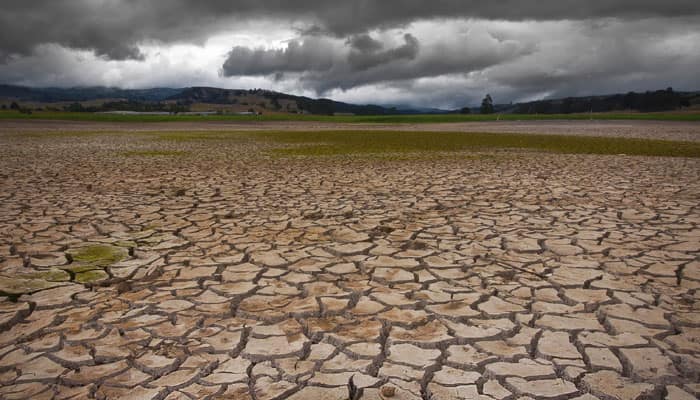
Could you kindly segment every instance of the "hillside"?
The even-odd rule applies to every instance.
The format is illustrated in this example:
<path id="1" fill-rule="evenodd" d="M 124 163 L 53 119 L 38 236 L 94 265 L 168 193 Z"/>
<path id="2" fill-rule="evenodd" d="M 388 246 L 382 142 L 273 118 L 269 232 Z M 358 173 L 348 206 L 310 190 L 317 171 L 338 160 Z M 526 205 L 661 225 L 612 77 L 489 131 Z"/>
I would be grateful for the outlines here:
<path id="1" fill-rule="evenodd" d="M 180 92 L 168 98 L 168 100 L 174 100 L 184 104 L 193 104 L 198 103 L 226 105 L 239 105 L 244 107 L 260 107 L 266 110 L 276 112 L 306 113 L 327 115 L 337 113 L 363 115 L 380 115 L 392 113 L 391 109 L 375 105 L 358 105 L 334 101 L 329 99 L 313 99 L 301 96 L 297 96 L 261 89 L 244 90 L 215 88 L 211 87 L 193 87 L 184 89 Z"/>
<path id="2" fill-rule="evenodd" d="M 42 102 L 46 103 L 59 102 L 89 101 L 103 99 L 123 99 L 135 101 L 161 101 L 175 95 L 184 89 L 162 88 L 138 89 L 123 89 L 108 87 L 89 87 L 67 88 L 33 88 L 14 85 L 0 84 L 0 98 L 22 101 Z"/>
<path id="3" fill-rule="evenodd" d="M 497 105 L 497 111 L 519 114 L 562 114 L 596 112 L 630 111 L 647 112 L 670 111 L 700 106 L 700 92 L 679 92 L 669 88 L 664 90 L 648 91 L 642 93 L 632 92 L 621 94 L 617 94 L 540 100 L 509 105 Z"/>
<path id="4" fill-rule="evenodd" d="M 226 89 L 207 87 L 140 89 L 136 90 L 101 87 L 71 88 L 34 88 L 12 85 L 0 85 L 0 98 L 6 103 L 14 101 L 28 103 L 31 108 L 50 107 L 73 111 L 110 111 L 123 110 L 146 111 L 182 111 L 186 110 L 199 111 L 242 112 L 252 111 L 259 113 L 298 113 L 327 115 L 334 114 L 380 115 L 396 113 L 396 110 L 375 105 L 358 105 L 339 102 L 328 99 L 316 99 L 259 89 L 248 90 Z"/>
<path id="5" fill-rule="evenodd" d="M 14 85 L 0 84 L 0 106 L 8 109 L 13 102 L 20 103 L 22 108 L 37 110 L 86 112 L 109 111 L 158 111 L 162 112 L 203 111 L 227 113 L 287 114 L 342 115 L 348 114 L 368 116 L 378 115 L 459 113 L 461 110 L 447 111 L 426 107 L 363 105 L 350 104 L 329 99 L 316 99 L 260 89 L 226 89 L 210 87 L 127 89 L 104 87 L 56 88 L 33 88 Z M 700 92 L 677 92 L 670 89 L 643 92 L 542 100 L 510 104 L 496 104 L 494 108 L 496 113 L 525 114 L 564 114 L 598 112 L 647 112 L 670 111 L 692 108 L 700 108 Z M 479 114 L 478 107 L 462 109 Z"/>

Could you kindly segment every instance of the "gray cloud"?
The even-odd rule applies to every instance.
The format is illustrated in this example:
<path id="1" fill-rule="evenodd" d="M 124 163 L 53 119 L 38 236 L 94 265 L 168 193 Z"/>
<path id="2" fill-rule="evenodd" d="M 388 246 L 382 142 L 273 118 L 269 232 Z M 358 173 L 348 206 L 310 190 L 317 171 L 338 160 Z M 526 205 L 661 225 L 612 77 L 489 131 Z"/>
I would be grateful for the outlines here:
<path id="1" fill-rule="evenodd" d="M 201 2 L 182 0 L 161 1 L 139 0 L 113 0 L 103 1 L 81 0 L 5 0 L 0 11 L 0 54 L 7 56 L 13 54 L 28 55 L 40 44 L 53 43 L 72 48 L 90 50 L 101 56 L 113 59 L 137 59 L 141 56 L 136 46 L 144 41 L 177 42 L 201 42 L 214 32 L 233 29 L 261 19 L 279 20 L 304 30 L 313 30 L 339 37 L 345 37 L 375 29 L 386 29 L 404 25 L 413 21 L 440 18 L 478 18 L 516 21 L 607 18 L 633 19 L 645 17 L 686 17 L 700 14 L 700 3 L 696 0 L 590 0 L 508 0 L 493 2 L 478 0 L 440 0 L 429 2 L 420 0 L 345 1 L 311 0 L 283 1 L 279 0 L 216 0 Z"/>
<path id="2" fill-rule="evenodd" d="M 612 93 L 621 91 L 654 89 L 674 85 L 678 88 L 695 89 L 700 87 L 700 78 L 693 72 L 700 61 L 700 32 L 696 28 L 699 18 L 676 19 L 672 25 L 664 18 L 631 21 L 604 20 L 506 23 L 481 20 L 416 23 L 408 27 L 414 34 L 401 34 L 401 30 L 384 31 L 381 35 L 358 35 L 344 41 L 315 36 L 298 39 L 324 43 L 324 68 L 291 69 L 283 62 L 275 62 L 279 70 L 257 69 L 250 60 L 242 60 L 248 75 L 285 74 L 288 82 L 321 95 L 344 97 L 344 91 L 352 92 L 349 96 L 365 92 L 365 87 L 372 87 L 376 93 L 390 89 L 404 93 L 405 102 L 418 102 L 420 98 L 435 104 L 449 104 L 453 107 L 462 102 L 475 101 L 486 92 L 498 93 L 501 101 L 520 100 L 542 97 Z M 305 61 L 309 65 L 317 54 L 308 52 Z M 280 56 L 284 51 L 268 49 L 267 54 Z M 435 88 L 435 93 L 417 88 L 425 85 Z M 229 69 L 224 71 L 225 75 L 236 75 Z M 236 62 L 229 58 L 226 63 L 232 66 Z"/>
<path id="3" fill-rule="evenodd" d="M 362 34 L 351 37 L 346 43 L 353 49 L 359 52 L 367 53 L 368 52 L 376 52 L 380 50 L 384 47 L 384 44 L 380 41 L 373 38 L 367 34 Z"/>
<path id="4" fill-rule="evenodd" d="M 295 73 L 303 76 L 313 89 L 320 89 L 323 84 L 320 80 L 335 80 L 334 75 L 344 75 L 347 80 L 358 79 L 365 83 L 386 79 L 390 79 L 383 73 L 377 73 L 375 68 L 390 64 L 395 68 L 405 68 L 405 64 L 395 65 L 398 61 L 409 62 L 415 59 L 419 51 L 419 40 L 410 34 L 403 34 L 403 44 L 385 50 L 385 43 L 364 34 L 352 38 L 345 42 L 322 36 L 307 36 L 289 41 L 284 49 L 253 49 L 242 46 L 236 46 L 228 54 L 221 71 L 224 76 L 257 76 L 274 75 L 277 80 L 282 79 L 286 74 Z M 404 70 L 403 74 L 410 77 L 421 73 L 416 69 L 411 73 Z M 366 72 L 374 68 L 375 72 Z M 365 76 L 364 81 L 360 76 Z"/>
<path id="5" fill-rule="evenodd" d="M 398 60 L 412 60 L 416 58 L 419 50 L 419 43 L 417 39 L 410 34 L 405 34 L 404 39 L 405 43 L 398 47 L 382 51 L 383 45 L 382 43 L 373 39 L 368 35 L 363 35 L 350 41 L 352 49 L 348 55 L 347 59 L 349 64 L 353 70 L 366 70 L 384 64 Z"/>
<path id="6" fill-rule="evenodd" d="M 540 47 L 538 51 L 520 58 L 515 62 L 503 63 L 486 70 L 483 78 L 497 86 L 509 88 L 520 93 L 545 93 L 550 97 L 612 93 L 630 90 L 642 90 L 657 89 L 675 85 L 676 88 L 695 89 L 700 88 L 700 77 L 694 71 L 700 59 L 700 30 L 695 28 L 700 21 L 696 18 L 676 21 L 672 26 L 663 19 L 651 19 L 621 23 L 604 21 L 561 24 L 555 30 L 552 37 L 538 40 Z"/>
<path id="7" fill-rule="evenodd" d="M 305 41 L 293 40 L 289 42 L 286 49 L 252 49 L 242 46 L 237 46 L 232 49 L 222 67 L 224 75 L 229 76 L 258 75 L 283 74 L 289 72 L 299 72 L 323 70 L 330 69 L 333 65 L 333 47 L 329 41 L 316 37 L 308 37 Z"/>
<path id="8" fill-rule="evenodd" d="M 558 0 L 489 2 L 464 0 L 345 1 L 209 1 L 198 4 L 183 0 L 161 2 L 138 0 L 62 0 L 23 2 L 7 0 L 0 10 L 0 82 L 42 86 L 109 85 L 128 87 L 208 85 L 239 88 L 261 87 L 303 95 L 321 95 L 351 102 L 453 107 L 478 103 L 486 91 L 493 94 L 497 102 L 663 88 L 700 89 L 700 76 L 695 72 L 700 61 L 700 5 L 699 1 L 588 1 Z"/>
<path id="9" fill-rule="evenodd" d="M 289 42 L 286 49 L 254 50 L 236 46 L 230 53 L 221 70 L 224 76 L 262 75 L 286 76 L 301 83 L 304 87 L 323 94 L 335 88 L 346 89 L 358 86 L 383 82 L 401 81 L 448 74 L 466 73 L 517 58 L 534 50 L 535 45 L 508 39 L 497 39 L 482 28 L 467 32 L 449 32 L 448 37 L 436 40 L 426 35 L 427 44 L 421 49 L 420 39 L 409 33 L 397 34 L 398 38 L 385 31 L 383 41 L 366 34 L 356 36 L 344 41 L 328 37 L 308 36 Z"/>

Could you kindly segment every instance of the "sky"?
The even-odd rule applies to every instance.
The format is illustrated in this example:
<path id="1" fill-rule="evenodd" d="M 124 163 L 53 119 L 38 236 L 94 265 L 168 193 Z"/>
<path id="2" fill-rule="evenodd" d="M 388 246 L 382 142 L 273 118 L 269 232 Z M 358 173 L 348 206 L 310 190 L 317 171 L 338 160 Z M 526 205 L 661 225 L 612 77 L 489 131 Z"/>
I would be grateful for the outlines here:
<path id="1" fill-rule="evenodd" d="M 3 0 L 0 9 L 0 83 L 41 87 L 110 86 L 126 88 L 209 86 L 237 89 L 261 88 L 299 95 L 330 98 L 353 103 L 448 108 L 477 105 L 487 92 L 499 103 L 571 96 L 652 90 L 671 87 L 677 90 L 700 90 L 700 0 L 503 0 L 499 1 L 445 0 L 210 0 L 191 1 L 181 0 Z"/>

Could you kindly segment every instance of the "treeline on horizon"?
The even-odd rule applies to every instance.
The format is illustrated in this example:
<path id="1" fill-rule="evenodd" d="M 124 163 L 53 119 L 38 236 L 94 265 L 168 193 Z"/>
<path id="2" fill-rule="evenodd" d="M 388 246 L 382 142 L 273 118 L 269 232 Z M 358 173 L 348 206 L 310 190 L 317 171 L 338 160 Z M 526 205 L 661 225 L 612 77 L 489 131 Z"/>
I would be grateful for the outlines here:
<path id="1" fill-rule="evenodd" d="M 166 112 L 173 113 L 186 112 L 191 111 L 187 105 L 169 103 L 153 102 L 144 102 L 133 100 L 126 100 L 124 101 L 113 101 L 105 102 L 101 105 L 84 105 L 79 102 L 74 102 L 60 107 L 54 106 L 40 106 L 28 107 L 15 101 L 12 102 L 9 106 L 4 104 L 0 107 L 1 110 L 15 110 L 24 113 L 30 114 L 34 111 L 69 112 L 88 112 L 86 113 L 117 111 L 152 112 Z"/>
<path id="2" fill-rule="evenodd" d="M 22 112 L 41 111 L 93 112 L 112 111 L 160 112 L 178 113 L 190 111 L 190 107 L 195 103 L 222 104 L 237 104 L 244 107 L 255 106 L 268 111 L 321 115 L 350 114 L 365 116 L 380 115 L 422 114 L 421 110 L 403 109 L 373 105 L 357 105 L 325 99 L 315 99 L 260 89 L 227 89 L 208 87 L 193 87 L 180 89 L 160 88 L 134 90 L 96 87 L 92 88 L 33 88 L 10 85 L 0 85 L 0 99 L 13 99 L 12 103 L 2 104 L 1 108 L 18 110 Z M 427 112 L 436 114 L 465 113 L 544 114 L 560 114 L 613 112 L 617 111 L 652 112 L 672 111 L 693 106 L 700 106 L 700 92 L 678 92 L 668 88 L 663 90 L 599 96 L 571 97 L 510 104 L 498 104 L 487 96 L 489 107 L 474 108 L 466 107 L 459 110 Z M 253 95 L 260 100 L 253 102 L 246 99 Z M 26 101 L 44 103 L 27 106 Z M 290 102 L 296 106 L 290 108 Z M 280 102 L 285 101 L 284 107 Z"/>
<path id="3" fill-rule="evenodd" d="M 569 97 L 561 99 L 543 100 L 515 104 L 507 111 L 516 114 L 562 114 L 596 112 L 627 111 L 648 112 L 671 111 L 700 104 L 700 92 L 676 92 L 670 87 L 664 90 L 648 91 L 643 93 L 629 92 L 625 94 L 617 94 L 605 96 L 575 97 Z"/>
<path id="4" fill-rule="evenodd" d="M 388 115 L 402 113 L 394 108 L 389 108 L 376 105 L 361 105 L 345 103 L 327 99 L 315 99 L 260 89 L 227 89 L 208 87 L 193 87 L 180 89 L 160 88 L 137 90 L 126 90 L 110 88 L 32 88 L 9 85 L 0 85 L 0 98 L 10 98 L 14 100 L 11 105 L 3 105 L 5 109 L 14 109 L 25 112 L 38 111 L 93 112 L 120 111 L 151 112 L 167 112 L 176 113 L 189 111 L 192 105 L 198 103 L 225 105 L 238 105 L 249 107 L 247 111 L 253 111 L 252 107 L 256 106 L 269 111 L 299 113 L 322 115 L 332 115 L 338 113 L 345 113 L 359 115 Z M 248 102 L 240 99 L 253 95 L 270 102 Z M 295 103 L 296 108 L 283 107 L 280 103 L 281 99 Z M 23 102 L 31 102 L 46 103 L 46 105 L 30 107 Z M 96 104 L 96 100 L 110 99 L 100 104 Z M 47 103 L 70 102 L 62 105 Z M 112 99 L 119 96 L 122 99 Z"/>

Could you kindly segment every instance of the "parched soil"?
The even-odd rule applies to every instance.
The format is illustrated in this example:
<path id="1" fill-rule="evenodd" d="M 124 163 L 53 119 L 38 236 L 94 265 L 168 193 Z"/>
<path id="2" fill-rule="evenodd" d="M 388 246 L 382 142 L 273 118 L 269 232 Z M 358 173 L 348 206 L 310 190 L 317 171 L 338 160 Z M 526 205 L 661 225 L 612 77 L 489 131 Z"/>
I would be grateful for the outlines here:
<path id="1" fill-rule="evenodd" d="M 150 123 L 71 121 L 31 120 L 6 120 L 0 122 L 0 129 L 9 132 L 70 132 L 93 131 L 128 132 L 199 131 L 250 131 L 273 130 L 310 131 L 346 130 L 374 130 L 445 132 L 525 133 L 564 135 L 635 138 L 684 141 L 700 142 L 700 123 L 672 121 L 667 122 L 647 121 L 524 121 L 441 123 L 399 124 L 351 123 L 338 123 L 307 121 L 213 121 L 191 122 L 156 122 Z"/>
<path id="2" fill-rule="evenodd" d="M 16 134 L 33 130 L 122 129 L 122 125 L 36 122 L 4 122 L 0 130 L 0 348 L 0 398 L 13 399 L 485 399 L 694 399 L 700 390 L 700 159 L 553 154 L 506 151 L 399 160 L 353 156 L 274 158 L 261 151 L 263 144 L 241 140 L 166 142 L 135 134 L 131 130 L 188 129 L 182 124 L 128 124 L 125 132 L 78 136 Z M 585 134 L 612 131 L 620 135 L 697 140 L 698 124 L 640 123 L 554 123 L 506 124 L 523 131 Z M 228 125 L 196 124 L 196 129 L 228 129 Z M 473 124 L 480 131 L 498 124 Z"/>

